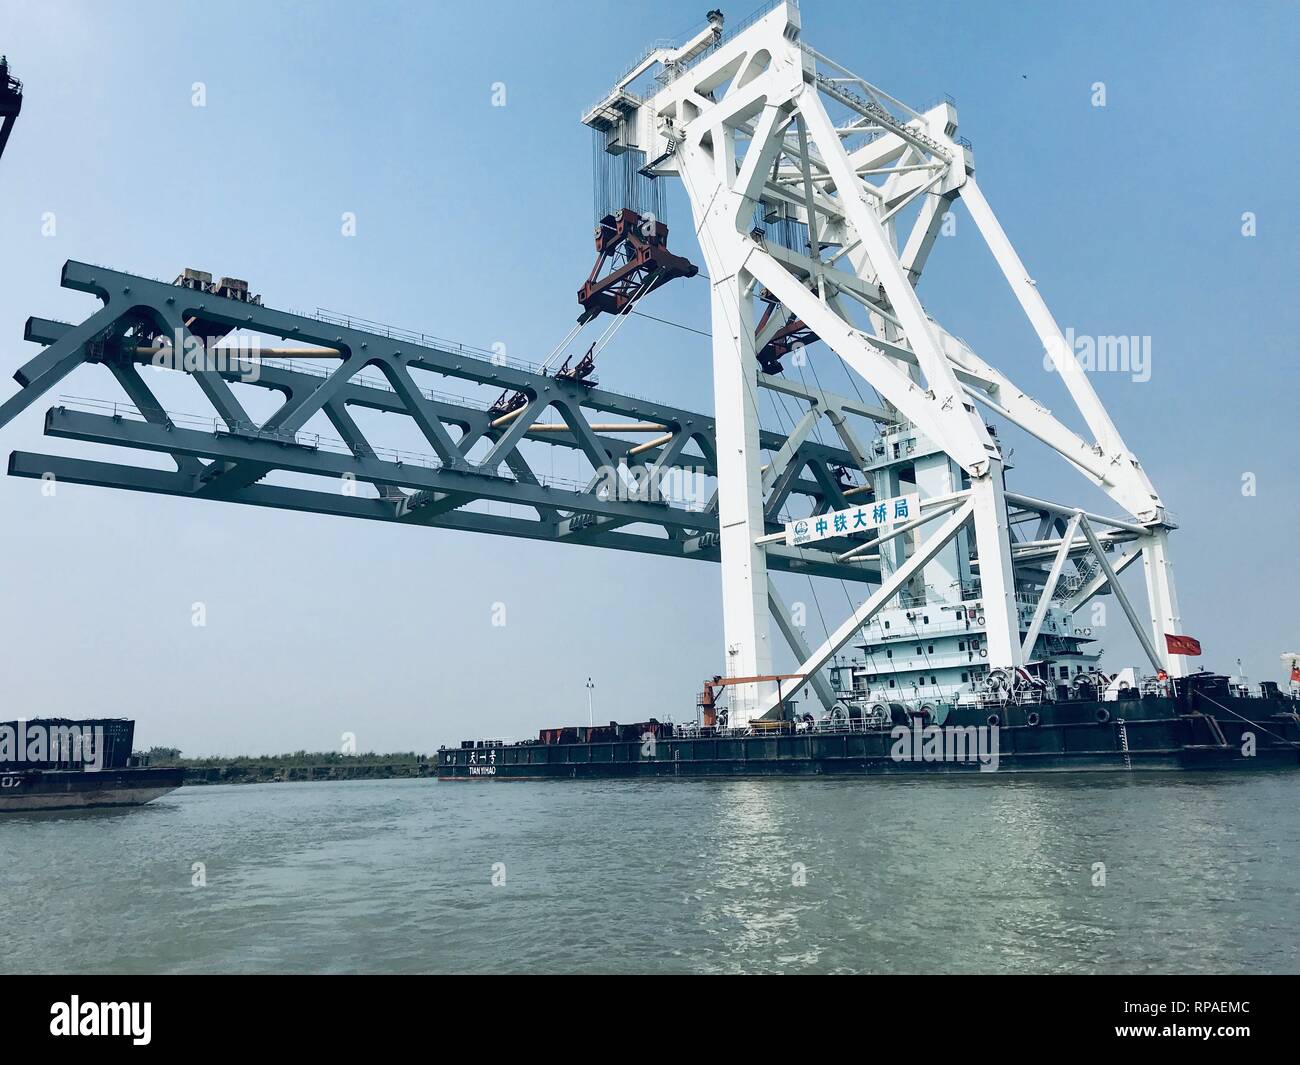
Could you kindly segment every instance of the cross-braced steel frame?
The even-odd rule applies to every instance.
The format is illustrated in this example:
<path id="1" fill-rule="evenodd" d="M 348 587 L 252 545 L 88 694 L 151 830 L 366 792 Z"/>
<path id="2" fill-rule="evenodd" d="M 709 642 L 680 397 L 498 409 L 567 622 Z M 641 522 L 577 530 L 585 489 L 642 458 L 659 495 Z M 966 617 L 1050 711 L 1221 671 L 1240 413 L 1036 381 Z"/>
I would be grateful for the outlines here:
<path id="1" fill-rule="evenodd" d="M 775 541 L 765 534 L 758 392 L 765 377 L 756 358 L 777 330 L 797 322 L 875 389 L 890 412 L 948 455 L 954 468 L 937 495 L 964 502 L 905 562 L 910 575 L 971 524 L 975 537 L 990 664 L 1016 667 L 1025 660 L 1016 604 L 1019 586 L 1003 472 L 1006 458 L 975 405 L 979 403 L 1054 450 L 1125 510 L 1142 540 L 1152 610 L 1145 622 L 1122 600 L 1154 662 L 1180 674 L 1182 662 L 1165 655 L 1163 634 L 1178 632 L 1178 611 L 1165 540 L 1169 521 L 1160 497 L 1111 420 L 975 181 L 973 154 L 956 136 L 957 115 L 950 101 L 916 112 L 802 42 L 798 4 L 785 0 L 728 36 L 717 21 L 679 48 L 659 48 L 646 56 L 584 120 L 607 137 L 607 151 L 644 151 L 650 174 L 679 177 L 689 198 L 711 285 L 724 616 L 729 675 L 756 676 L 773 672 L 765 602 Z M 949 208 L 962 201 L 1074 401 L 1089 435 L 1076 433 L 928 314 L 915 290 Z M 795 672 L 811 674 L 901 587 L 898 569 L 826 645 L 806 658 Z M 772 685 L 742 684 L 732 690 L 731 722 L 740 724 L 775 707 Z M 803 247 L 770 239 L 755 217 L 775 217 L 804 228 Z M 1043 601 L 1052 597 L 1078 528 L 1093 536 L 1086 521 L 1072 525 L 1055 572 L 1041 575 Z M 778 303 L 783 313 L 764 316 L 766 331 L 756 328 L 755 305 Z M 1098 563 L 1117 596 L 1123 594 L 1102 556 Z M 1104 557 L 1104 545 L 1089 540 L 1086 546 Z M 653 85 L 640 88 L 657 67 Z"/>

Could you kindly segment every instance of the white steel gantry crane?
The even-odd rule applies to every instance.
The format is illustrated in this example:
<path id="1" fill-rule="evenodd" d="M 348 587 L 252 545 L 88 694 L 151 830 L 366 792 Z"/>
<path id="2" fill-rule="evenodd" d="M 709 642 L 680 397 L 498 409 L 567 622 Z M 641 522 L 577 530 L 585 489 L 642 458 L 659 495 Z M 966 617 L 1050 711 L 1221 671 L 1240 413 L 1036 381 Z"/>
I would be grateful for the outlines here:
<path id="1" fill-rule="evenodd" d="M 1165 637 L 1181 631 L 1166 534 L 1173 525 L 1159 495 L 1117 429 L 978 186 L 970 146 L 956 137 L 957 114 L 950 101 L 916 112 L 803 42 L 797 3 L 785 0 L 726 33 L 720 12 L 709 12 L 709 26 L 681 46 L 652 48 L 582 120 L 604 138 L 605 151 L 644 155 L 643 174 L 682 180 L 710 278 L 723 608 L 728 677 L 764 677 L 774 672 L 768 610 L 791 636 L 766 570 L 767 547 L 787 535 L 768 531 L 763 494 L 779 472 L 780 455 L 766 467 L 759 446 L 758 388 L 774 386 L 757 359 L 779 330 L 819 340 L 884 399 L 890 417 L 937 447 L 942 462 L 918 480 L 921 514 L 904 524 L 881 528 L 868 544 L 884 552 L 886 541 L 910 537 L 881 574 L 881 584 L 819 648 L 804 648 L 796 673 L 811 678 L 926 566 L 958 566 L 974 546 L 990 667 L 1021 667 L 1068 560 L 1090 550 L 1096 559 L 1072 600 L 1074 608 L 1105 589 L 1114 593 L 1155 668 L 1181 677 L 1185 660 L 1169 655 Z M 947 213 L 959 199 L 964 205 L 1082 416 L 1088 435 L 1080 436 L 928 314 L 914 291 Z M 1005 456 L 976 403 L 1053 449 L 1126 513 L 1109 519 L 1070 505 L 1013 495 L 1004 488 Z M 824 417 L 865 469 L 867 454 L 842 414 L 847 401 L 820 391 L 804 394 L 809 406 L 794 435 L 802 438 Z M 728 724 L 739 728 L 774 708 L 780 698 L 769 682 L 735 685 Z M 1031 550 L 1013 546 L 1008 508 L 1032 508 L 1052 517 L 1057 537 L 1035 539 Z M 1034 562 L 1042 592 L 1027 639 L 1018 618 L 1019 571 Z M 1143 618 L 1119 585 L 1117 574 L 1140 557 L 1144 564 L 1150 611 Z M 807 239 L 793 247 L 767 238 L 755 215 L 795 222 Z M 779 312 L 758 317 L 761 302 Z"/>

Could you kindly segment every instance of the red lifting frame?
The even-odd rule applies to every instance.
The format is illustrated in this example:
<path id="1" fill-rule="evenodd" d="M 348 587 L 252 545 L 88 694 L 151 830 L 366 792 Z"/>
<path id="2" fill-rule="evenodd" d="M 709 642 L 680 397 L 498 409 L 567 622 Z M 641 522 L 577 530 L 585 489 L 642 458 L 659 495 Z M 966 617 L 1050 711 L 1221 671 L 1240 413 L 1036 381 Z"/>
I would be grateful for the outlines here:
<path id="1" fill-rule="evenodd" d="M 595 234 L 597 260 L 587 280 L 577 294 L 584 309 L 578 320 L 583 325 L 602 313 L 619 314 L 625 312 L 634 300 L 676 278 L 697 276 L 698 268 L 683 257 L 671 253 L 666 246 L 668 227 L 662 222 L 644 218 L 634 211 L 625 208 L 601 219 Z M 624 260 L 603 277 L 602 273 L 611 262 L 617 264 L 620 259 Z"/>

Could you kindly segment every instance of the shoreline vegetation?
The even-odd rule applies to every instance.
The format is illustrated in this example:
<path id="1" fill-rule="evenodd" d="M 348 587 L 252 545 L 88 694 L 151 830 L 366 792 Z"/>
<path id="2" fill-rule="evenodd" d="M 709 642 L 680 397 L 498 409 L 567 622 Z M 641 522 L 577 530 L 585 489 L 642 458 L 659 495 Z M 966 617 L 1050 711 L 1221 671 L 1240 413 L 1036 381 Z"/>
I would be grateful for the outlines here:
<path id="1" fill-rule="evenodd" d="M 414 778 L 433 776 L 433 764 L 426 755 L 411 751 L 383 753 L 368 752 L 351 754 L 300 751 L 276 755 L 187 758 L 176 748 L 154 747 L 145 753 L 151 766 L 182 766 L 185 770 L 184 785 L 263 783 Z"/>

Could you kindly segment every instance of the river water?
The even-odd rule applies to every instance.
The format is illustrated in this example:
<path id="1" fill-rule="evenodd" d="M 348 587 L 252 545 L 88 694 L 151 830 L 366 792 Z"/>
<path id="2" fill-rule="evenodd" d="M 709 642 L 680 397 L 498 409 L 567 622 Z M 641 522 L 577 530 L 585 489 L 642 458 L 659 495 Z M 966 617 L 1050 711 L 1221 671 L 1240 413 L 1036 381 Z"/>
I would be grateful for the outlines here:
<path id="1" fill-rule="evenodd" d="M 0 972 L 1089 972 L 1294 972 L 1300 969 L 1297 893 L 1300 883 L 1300 774 L 1242 775 L 1069 775 L 958 780 L 470 783 L 425 780 L 190 787 L 137 809 L 0 819 Z"/>

